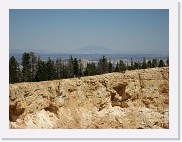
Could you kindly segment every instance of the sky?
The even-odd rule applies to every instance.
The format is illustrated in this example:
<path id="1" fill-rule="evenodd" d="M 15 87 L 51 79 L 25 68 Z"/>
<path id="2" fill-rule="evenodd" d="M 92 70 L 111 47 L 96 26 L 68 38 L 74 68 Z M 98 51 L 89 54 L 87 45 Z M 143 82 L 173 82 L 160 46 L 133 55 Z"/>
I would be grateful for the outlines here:
<path id="1" fill-rule="evenodd" d="M 20 49 L 25 51 L 29 49 L 44 50 L 63 53 L 69 51 L 89 46 L 100 46 L 104 47 L 109 48 L 120 53 L 156 54 L 167 53 L 168 55 L 169 47 L 169 11 L 166 9 L 143 9 L 145 10 L 140 9 L 136 10 L 128 9 L 69 9 L 56 9 L 47 10 L 23 9 L 25 10 L 17 9 L 11 9 L 9 12 L 9 38 L 10 50 L 15 50 Z"/>

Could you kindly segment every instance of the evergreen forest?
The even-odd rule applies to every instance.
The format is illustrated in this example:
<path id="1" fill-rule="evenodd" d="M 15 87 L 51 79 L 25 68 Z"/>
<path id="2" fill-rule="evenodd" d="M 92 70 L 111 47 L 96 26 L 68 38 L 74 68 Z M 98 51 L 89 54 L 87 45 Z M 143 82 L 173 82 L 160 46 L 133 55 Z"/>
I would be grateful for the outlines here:
<path id="1" fill-rule="evenodd" d="M 162 67 L 169 66 L 169 60 L 163 61 L 164 60 L 159 60 L 156 58 L 151 60 L 147 60 L 144 57 L 142 62 L 134 61 L 131 57 L 131 60 L 129 64 L 124 62 L 123 60 L 120 60 L 115 64 L 111 62 L 111 59 L 108 59 L 104 56 L 100 57 L 100 58 L 98 62 L 99 63 L 89 62 L 85 65 L 83 63 L 81 59 L 73 58 L 72 56 L 67 60 L 66 61 L 61 59 L 62 58 L 57 58 L 55 61 L 50 58 L 49 57 L 46 61 L 42 60 L 38 57 L 32 52 L 26 53 L 26 52 L 22 54 L 22 59 L 21 63 L 18 63 L 17 59 L 13 56 L 10 57 L 9 62 L 9 83 L 28 82 L 35 82 L 51 80 L 62 79 L 78 77 L 89 76 L 98 75 L 107 73 L 118 72 L 124 72 L 127 70 L 143 69 L 150 68 Z"/>

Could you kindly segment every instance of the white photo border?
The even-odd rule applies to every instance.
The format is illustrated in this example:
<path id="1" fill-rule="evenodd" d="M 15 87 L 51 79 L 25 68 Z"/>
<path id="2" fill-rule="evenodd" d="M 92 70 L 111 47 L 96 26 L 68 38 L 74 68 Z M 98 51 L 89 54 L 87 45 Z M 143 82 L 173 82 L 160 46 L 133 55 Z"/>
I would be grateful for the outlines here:
<path id="1" fill-rule="evenodd" d="M 13 138 L 40 138 L 47 139 L 45 138 L 78 139 L 82 138 L 87 139 L 122 139 L 175 139 L 179 139 L 179 83 L 179 77 L 178 44 L 178 0 L 89 0 L 91 1 L 85 0 L 32 0 L 0 0 L 0 41 L 0 45 L 1 49 L 0 54 L 0 63 L 1 67 L 0 74 L 0 88 L 1 92 L 0 103 L 0 113 L 1 117 L 0 126 L 2 137 L 6 139 Z M 65 129 L 9 129 L 9 10 L 12 9 L 169 9 L 169 85 L 170 83 L 169 92 L 169 129 L 69 129 L 71 130 Z"/>

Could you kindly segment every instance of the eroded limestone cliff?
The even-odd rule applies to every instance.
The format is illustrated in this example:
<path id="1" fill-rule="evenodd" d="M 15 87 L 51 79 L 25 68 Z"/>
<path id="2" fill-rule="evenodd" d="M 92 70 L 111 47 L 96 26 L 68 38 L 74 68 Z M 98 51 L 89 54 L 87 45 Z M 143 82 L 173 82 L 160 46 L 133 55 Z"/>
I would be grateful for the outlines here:
<path id="1" fill-rule="evenodd" d="M 169 128 L 168 114 L 169 102 L 169 86 L 168 75 L 169 71 L 168 68 L 155 68 L 151 69 L 128 71 L 124 73 L 112 73 L 101 75 L 77 78 L 59 80 L 39 82 L 10 84 L 9 108 L 10 122 L 10 128 L 54 128 L 82 128 L 86 129 L 99 128 L 122 128 L 126 129 L 128 128 L 132 129 L 155 128 Z"/>

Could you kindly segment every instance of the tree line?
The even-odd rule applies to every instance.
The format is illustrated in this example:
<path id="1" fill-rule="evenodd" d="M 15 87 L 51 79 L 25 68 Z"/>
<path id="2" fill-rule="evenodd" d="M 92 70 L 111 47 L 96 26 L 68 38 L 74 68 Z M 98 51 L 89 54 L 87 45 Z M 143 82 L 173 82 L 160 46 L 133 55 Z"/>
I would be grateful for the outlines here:
<path id="1" fill-rule="evenodd" d="M 123 60 L 118 60 L 120 61 L 115 64 L 113 63 L 104 56 L 100 58 L 97 64 L 93 62 L 89 62 L 85 67 L 81 59 L 73 58 L 71 55 L 70 57 L 67 61 L 63 61 L 61 58 L 57 58 L 56 61 L 55 61 L 50 58 L 49 58 L 45 61 L 40 59 L 40 57 L 37 57 L 33 52 L 27 53 L 25 52 L 24 54 L 23 52 L 21 64 L 19 64 L 14 56 L 12 56 L 9 60 L 9 82 L 11 83 L 26 82 L 35 82 L 51 80 L 59 79 L 63 79 L 77 77 L 96 75 L 115 72 L 124 72 L 127 70 L 143 69 L 150 68 L 162 67 L 169 66 L 169 60 L 166 60 L 165 64 L 164 61 L 155 59 L 150 60 L 146 60 L 144 57 L 142 62 L 134 62 L 131 57 L 131 59 L 130 64 L 124 62 Z"/>

